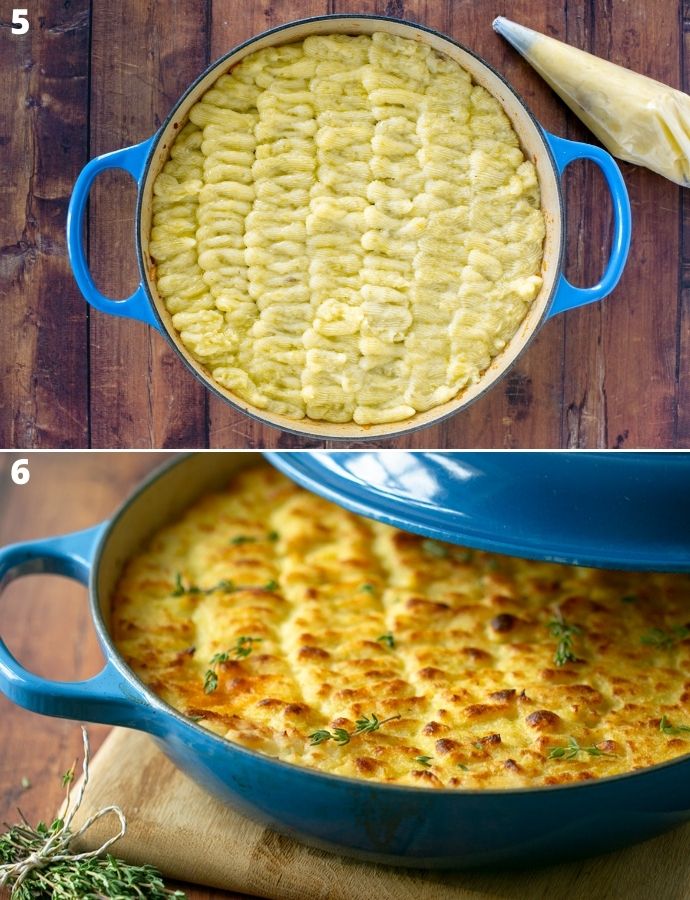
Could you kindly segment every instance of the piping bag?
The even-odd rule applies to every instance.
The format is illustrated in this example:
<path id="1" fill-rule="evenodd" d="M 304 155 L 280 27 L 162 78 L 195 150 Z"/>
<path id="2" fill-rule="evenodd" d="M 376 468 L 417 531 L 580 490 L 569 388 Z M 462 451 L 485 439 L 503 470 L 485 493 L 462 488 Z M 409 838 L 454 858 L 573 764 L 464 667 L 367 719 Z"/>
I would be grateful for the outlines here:
<path id="1" fill-rule="evenodd" d="M 583 51 L 502 17 L 497 17 L 492 27 L 515 48 L 599 139 L 611 154 L 623 160 L 643 166 L 682 186 L 690 186 L 690 96 L 667 85 Z"/>

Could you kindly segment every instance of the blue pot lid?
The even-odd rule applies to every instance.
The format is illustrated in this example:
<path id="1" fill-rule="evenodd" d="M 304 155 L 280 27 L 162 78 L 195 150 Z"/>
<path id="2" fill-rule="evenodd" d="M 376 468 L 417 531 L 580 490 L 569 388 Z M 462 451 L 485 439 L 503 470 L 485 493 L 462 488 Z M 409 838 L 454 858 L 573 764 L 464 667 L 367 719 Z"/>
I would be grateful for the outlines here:
<path id="1" fill-rule="evenodd" d="M 690 571 L 690 453 L 550 452 L 416 452 L 390 451 L 343 451 L 271 452 L 266 454 L 272 464 L 301 486 L 358 514 L 437 539 L 508 555 L 580 565 L 638 570 Z"/>

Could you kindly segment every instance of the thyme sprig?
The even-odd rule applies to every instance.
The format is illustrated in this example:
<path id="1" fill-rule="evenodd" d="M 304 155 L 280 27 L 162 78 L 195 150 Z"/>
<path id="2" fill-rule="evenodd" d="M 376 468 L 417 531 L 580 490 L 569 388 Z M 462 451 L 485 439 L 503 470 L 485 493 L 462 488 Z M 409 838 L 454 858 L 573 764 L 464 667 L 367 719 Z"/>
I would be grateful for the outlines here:
<path id="1" fill-rule="evenodd" d="M 201 593 L 201 590 L 195 586 L 185 586 L 182 580 L 182 576 L 180 572 L 177 572 L 175 578 L 173 591 L 171 592 L 171 596 L 178 597 L 187 594 L 194 594 Z"/>
<path id="2" fill-rule="evenodd" d="M 575 737 L 570 737 L 567 746 L 559 746 L 552 748 L 548 755 L 548 759 L 557 759 L 562 758 L 566 760 L 572 760 L 582 753 L 592 757 L 599 757 L 603 756 L 615 758 L 616 754 L 611 752 L 602 750 L 595 745 L 587 746 L 581 746 Z"/>
<path id="3" fill-rule="evenodd" d="M 218 676 L 217 672 L 218 666 L 233 659 L 242 659 L 248 657 L 252 652 L 254 648 L 254 644 L 262 641 L 263 639 L 259 637 L 245 636 L 239 636 L 232 647 L 227 650 L 214 654 L 209 661 L 209 667 L 205 673 L 204 682 L 204 693 L 208 694 L 213 692 L 217 689 L 218 683 Z"/>
<path id="4" fill-rule="evenodd" d="M 179 596 L 204 594 L 208 595 L 216 591 L 221 590 L 232 591 L 237 589 L 231 581 L 224 579 L 207 589 L 203 589 L 195 585 L 185 585 L 182 580 L 181 572 L 176 573 L 174 590 L 172 592 L 172 596 L 178 597 Z"/>
<path id="5" fill-rule="evenodd" d="M 222 579 L 214 585 L 206 589 L 201 588 L 195 585 L 184 585 L 181 574 L 176 572 L 174 587 L 171 596 L 197 595 L 201 594 L 208 595 L 221 590 L 229 593 L 247 590 L 259 590 L 272 592 L 278 590 L 279 584 L 275 579 L 271 579 L 263 585 L 237 585 L 232 580 Z"/>
<path id="6" fill-rule="evenodd" d="M 375 713 L 371 713 L 370 717 L 364 716 L 356 720 L 355 728 L 351 733 L 342 728 L 335 728 L 331 731 L 327 729 L 320 729 L 309 735 L 310 741 L 312 745 L 317 745 L 331 740 L 340 745 L 345 745 L 356 735 L 375 732 L 383 725 L 388 722 L 402 718 L 400 714 L 394 715 L 382 720 L 377 717 Z"/>
<path id="7" fill-rule="evenodd" d="M 66 792 L 63 817 L 58 817 L 49 826 L 41 822 L 34 829 L 21 815 L 22 823 L 9 827 L 5 834 L 0 835 L 0 887 L 10 887 L 12 900 L 34 900 L 45 897 L 66 898 L 139 898 L 184 900 L 184 892 L 167 890 L 158 871 L 151 866 L 133 866 L 105 852 L 125 834 L 127 826 L 124 814 L 118 806 L 107 806 L 93 814 L 76 832 L 71 831 L 74 817 L 81 805 L 89 779 L 89 745 L 87 731 L 82 727 L 84 752 L 82 766 L 83 778 L 76 800 L 72 801 L 74 766 L 62 777 Z M 96 850 L 75 854 L 70 848 L 72 841 L 81 836 L 98 820 L 111 813 L 119 822 L 119 830 Z"/>
<path id="8" fill-rule="evenodd" d="M 229 543 L 232 545 L 239 546 L 246 544 L 259 542 L 263 539 L 257 536 L 242 534 L 238 534 L 230 539 Z M 271 542 L 275 542 L 279 540 L 279 535 L 277 531 L 271 530 L 266 535 L 265 540 Z"/>
<path id="9" fill-rule="evenodd" d="M 663 733 L 670 736 L 674 736 L 686 733 L 690 733 L 690 726 L 684 725 L 673 726 L 666 715 L 662 715 L 659 726 L 659 730 Z"/>
<path id="10" fill-rule="evenodd" d="M 375 713 L 371 713 L 371 718 L 364 716 L 356 720 L 356 726 L 354 734 L 369 733 L 377 731 L 384 724 L 390 721 L 400 719 L 402 715 L 398 714 L 394 715 L 382 720 L 379 720 Z"/>
<path id="11" fill-rule="evenodd" d="M 563 616 L 561 611 L 558 607 L 556 610 L 556 617 L 548 623 L 549 632 L 554 637 L 559 638 L 554 655 L 554 661 L 557 666 L 562 666 L 569 662 L 576 662 L 577 658 L 573 651 L 573 637 L 582 633 L 582 628 L 566 621 Z"/>
<path id="12" fill-rule="evenodd" d="M 646 632 L 640 639 L 641 644 L 655 646 L 661 649 L 670 649 L 676 644 L 690 636 L 690 628 L 683 626 L 675 626 L 667 632 L 660 628 L 653 628 Z"/>

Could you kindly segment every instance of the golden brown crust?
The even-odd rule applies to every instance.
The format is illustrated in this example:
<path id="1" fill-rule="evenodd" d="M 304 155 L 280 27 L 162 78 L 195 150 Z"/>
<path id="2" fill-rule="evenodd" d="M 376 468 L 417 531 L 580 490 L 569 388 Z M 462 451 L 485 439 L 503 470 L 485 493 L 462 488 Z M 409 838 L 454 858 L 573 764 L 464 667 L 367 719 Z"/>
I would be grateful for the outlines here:
<path id="1" fill-rule="evenodd" d="M 295 486 L 265 463 L 238 473 L 226 490 L 199 500 L 180 521 L 164 529 L 126 566 L 113 599 L 112 633 L 121 653 L 141 679 L 162 698 L 219 735 L 286 761 L 352 777 L 439 788 L 513 787 L 567 783 L 629 771 L 690 753 L 690 576 L 609 572 L 513 559 L 438 543 L 362 519 Z M 371 724 L 375 715 L 382 725 L 358 732 L 358 721 Z M 326 732 L 331 738 L 312 743 L 315 732 Z M 571 636 L 564 659 L 563 629 Z M 217 682 L 204 689 L 209 669 Z"/>

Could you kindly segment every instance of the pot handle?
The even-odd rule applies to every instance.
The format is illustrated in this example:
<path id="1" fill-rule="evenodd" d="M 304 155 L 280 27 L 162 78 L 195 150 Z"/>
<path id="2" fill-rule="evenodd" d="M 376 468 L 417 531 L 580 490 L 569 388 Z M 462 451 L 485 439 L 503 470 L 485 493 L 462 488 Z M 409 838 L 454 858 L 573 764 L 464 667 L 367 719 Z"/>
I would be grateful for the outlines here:
<path id="1" fill-rule="evenodd" d="M 551 149 L 560 176 L 570 163 L 578 159 L 587 159 L 596 163 L 602 171 L 611 194 L 614 216 L 614 230 L 610 258 L 600 281 L 591 287 L 582 288 L 573 286 L 562 273 L 547 317 L 603 299 L 615 288 L 623 272 L 630 247 L 632 222 L 630 203 L 625 183 L 621 171 L 612 156 L 604 150 L 593 145 L 568 140 L 544 131 L 545 138 Z"/>
<path id="2" fill-rule="evenodd" d="M 28 710 L 46 715 L 94 722 L 140 727 L 146 709 L 145 700 L 133 694 L 112 662 L 108 661 L 99 674 L 85 681 L 63 682 L 48 680 L 30 673 L 13 656 L 0 637 L 0 689 L 11 701 Z M 28 575 L 53 573 L 71 578 L 84 584 L 88 581 L 95 550 L 108 522 L 89 529 L 62 536 L 10 545 L 0 549 L 0 590 L 16 578 Z"/>
<path id="3" fill-rule="evenodd" d="M 124 300 L 112 300 L 99 291 L 90 273 L 84 247 L 82 226 L 89 194 L 93 182 L 100 173 L 108 169 L 119 168 L 128 172 L 141 188 L 146 161 L 156 136 L 133 146 L 108 153 L 90 160 L 79 174 L 69 203 L 67 219 L 67 249 L 75 279 L 81 292 L 89 304 L 102 312 L 140 320 L 160 330 L 160 326 L 154 314 L 142 280 L 132 295 Z"/>

